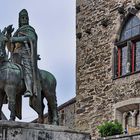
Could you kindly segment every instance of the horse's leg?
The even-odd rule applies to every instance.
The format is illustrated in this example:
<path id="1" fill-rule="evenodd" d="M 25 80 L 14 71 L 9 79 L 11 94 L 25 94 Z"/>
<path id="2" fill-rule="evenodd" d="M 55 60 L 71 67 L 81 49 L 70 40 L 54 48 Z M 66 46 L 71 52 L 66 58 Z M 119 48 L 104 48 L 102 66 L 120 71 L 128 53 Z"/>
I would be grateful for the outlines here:
<path id="1" fill-rule="evenodd" d="M 50 124 L 58 125 L 59 121 L 58 123 L 58 114 L 57 107 L 56 92 L 54 90 L 50 90 L 48 95 L 50 96 L 46 96 L 46 98 L 48 102 L 48 120 Z"/>
<path id="2" fill-rule="evenodd" d="M 0 90 L 0 120 L 2 120 L 2 108 L 4 96 L 4 94 L 5 96 L 4 91 Z"/>
<path id="3" fill-rule="evenodd" d="M 43 102 L 44 96 L 43 97 L 43 92 L 41 90 L 41 97 L 42 109 L 40 114 L 38 114 L 38 118 L 37 123 L 39 123 L 43 124 L 44 122 L 44 114 L 43 114 L 45 106 Z"/>
<path id="4" fill-rule="evenodd" d="M 5 87 L 5 90 L 8 97 L 8 107 L 11 113 L 10 114 L 10 119 L 9 120 L 15 121 L 15 116 L 16 102 L 15 104 L 16 98 L 16 93 L 14 85 L 9 85 Z"/>

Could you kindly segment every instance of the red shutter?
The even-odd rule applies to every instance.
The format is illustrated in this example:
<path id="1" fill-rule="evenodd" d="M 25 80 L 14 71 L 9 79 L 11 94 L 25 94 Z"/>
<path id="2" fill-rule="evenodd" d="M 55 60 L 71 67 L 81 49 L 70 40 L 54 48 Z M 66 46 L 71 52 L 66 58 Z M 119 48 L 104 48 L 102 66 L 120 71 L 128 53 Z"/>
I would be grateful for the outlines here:
<path id="1" fill-rule="evenodd" d="M 113 60 L 113 77 L 116 78 L 118 77 L 118 48 L 114 47 L 113 52 L 113 57 L 114 55 Z"/>
<path id="2" fill-rule="evenodd" d="M 134 73 L 135 69 L 135 45 L 136 44 L 132 43 L 132 62 L 131 60 L 132 66 L 132 73 Z"/>
<path id="3" fill-rule="evenodd" d="M 121 73 L 121 50 L 122 49 L 118 48 L 118 77 L 120 77 Z"/>

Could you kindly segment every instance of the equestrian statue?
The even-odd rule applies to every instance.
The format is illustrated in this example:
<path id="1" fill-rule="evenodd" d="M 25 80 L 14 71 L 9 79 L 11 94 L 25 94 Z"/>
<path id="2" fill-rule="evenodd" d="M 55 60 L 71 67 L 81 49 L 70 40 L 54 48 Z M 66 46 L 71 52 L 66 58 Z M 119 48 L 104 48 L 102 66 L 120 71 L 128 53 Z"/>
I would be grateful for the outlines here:
<path id="1" fill-rule="evenodd" d="M 14 28 L 10 25 L 6 27 L 5 27 L 3 31 L 0 31 L 0 120 L 1 118 L 1 113 L 2 105 L 8 101 L 8 107 L 11 113 L 10 116 L 10 120 L 15 120 L 15 116 L 22 120 L 22 115 L 21 111 L 22 107 L 22 95 L 24 95 L 24 97 L 29 97 L 30 105 L 38 114 L 38 122 L 43 123 L 43 118 L 44 106 L 43 99 L 46 98 L 48 103 L 48 120 L 49 124 L 53 124 L 58 125 L 57 99 L 56 98 L 56 80 L 54 76 L 49 72 L 44 70 L 40 70 L 38 67 L 37 62 L 40 59 L 38 54 L 37 53 L 37 38 L 38 38 L 34 28 L 33 27 L 29 25 L 29 18 L 28 13 L 26 9 L 24 9 L 19 12 L 19 27 L 16 32 L 12 35 Z M 10 60 L 7 55 L 6 51 L 6 47 L 10 53 Z"/>

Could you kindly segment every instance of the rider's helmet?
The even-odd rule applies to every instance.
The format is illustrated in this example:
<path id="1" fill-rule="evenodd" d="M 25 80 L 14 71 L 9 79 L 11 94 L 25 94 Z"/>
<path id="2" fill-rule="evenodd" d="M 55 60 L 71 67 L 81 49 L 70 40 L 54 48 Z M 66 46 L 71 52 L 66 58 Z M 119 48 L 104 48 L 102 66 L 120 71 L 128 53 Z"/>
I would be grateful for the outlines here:
<path id="1" fill-rule="evenodd" d="M 29 25 L 29 20 L 28 13 L 26 9 L 22 9 L 19 13 L 19 27 L 23 26 L 24 25 Z"/>

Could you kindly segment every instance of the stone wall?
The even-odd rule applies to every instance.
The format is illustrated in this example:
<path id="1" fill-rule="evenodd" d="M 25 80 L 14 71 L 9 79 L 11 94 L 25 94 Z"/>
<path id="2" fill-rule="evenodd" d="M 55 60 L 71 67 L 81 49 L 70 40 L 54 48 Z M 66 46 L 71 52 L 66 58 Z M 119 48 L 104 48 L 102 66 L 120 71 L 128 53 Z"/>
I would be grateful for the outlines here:
<path id="1" fill-rule="evenodd" d="M 107 137 L 101 138 L 96 139 L 98 140 L 139 140 L 140 138 L 140 133 L 135 133 L 137 134 L 129 135 L 119 135 Z"/>
<path id="2" fill-rule="evenodd" d="M 59 112 L 58 111 L 59 116 L 59 124 L 63 126 L 66 126 L 72 129 L 75 129 L 75 107 L 76 99 L 74 98 L 70 100 L 64 104 L 59 107 L 58 106 Z"/>
<path id="3" fill-rule="evenodd" d="M 113 50 L 115 41 L 118 37 L 119 32 L 124 19 L 122 13 L 117 10 L 123 3 L 125 11 L 129 11 L 127 10 L 134 5 L 133 0 L 77 0 L 76 5 L 76 37 L 77 37 L 76 41 L 77 45 L 76 52 L 77 57 L 76 60 L 76 84 L 77 82 L 76 90 L 77 94 L 76 99 L 76 124 L 77 128 L 83 131 L 90 132 L 93 138 L 98 137 L 97 126 L 107 120 L 112 120 L 116 118 L 117 111 L 123 111 L 124 108 L 116 108 L 115 104 L 131 99 L 140 97 L 140 73 L 136 73 L 128 76 L 116 79 L 113 79 Z M 124 116 L 120 113 L 120 118 Z M 140 101 L 136 104 L 139 105 Z"/>
<path id="4" fill-rule="evenodd" d="M 58 107 L 59 124 L 59 125 L 69 127 L 67 128 L 75 129 L 75 110 L 76 98 L 73 98 L 71 99 Z M 48 114 L 47 112 L 44 116 L 44 123 L 47 124 L 48 124 Z M 35 123 L 37 122 L 37 119 L 36 119 L 31 122 Z"/>
<path id="5" fill-rule="evenodd" d="M 51 125 L 42 124 L 30 123 L 21 122 L 7 121 L 0 121 L 0 140 L 90 140 L 90 136 L 88 133 L 84 133 L 76 131 L 69 129 L 66 127 Z"/>

